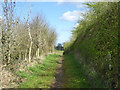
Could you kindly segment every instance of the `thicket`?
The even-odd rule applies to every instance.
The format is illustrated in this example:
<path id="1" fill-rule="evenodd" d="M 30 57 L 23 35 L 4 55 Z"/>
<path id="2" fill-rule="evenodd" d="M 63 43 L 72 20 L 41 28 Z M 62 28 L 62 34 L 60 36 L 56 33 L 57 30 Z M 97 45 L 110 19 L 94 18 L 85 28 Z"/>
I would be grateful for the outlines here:
<path id="1" fill-rule="evenodd" d="M 79 53 L 85 59 L 80 59 L 85 65 L 89 65 L 92 68 L 98 73 L 99 73 L 104 80 L 107 86 L 109 87 L 113 87 L 115 88 L 120 86 L 118 82 L 119 82 L 119 78 L 120 74 L 119 72 L 120 64 L 118 56 L 119 51 L 118 46 L 118 30 L 120 29 L 118 25 L 119 19 L 118 14 L 119 7 L 119 3 L 115 2 L 101 2 L 97 3 L 87 3 L 86 5 L 90 8 L 89 12 L 88 12 L 84 15 L 84 19 L 79 22 L 79 26 L 74 30 L 73 31 L 72 41 L 66 43 L 65 46 L 65 50 L 64 54 L 75 53 Z"/>
<path id="2" fill-rule="evenodd" d="M 21 61 L 26 60 L 27 63 L 31 62 L 31 60 L 35 58 L 39 58 L 40 56 L 40 55 L 44 54 L 46 55 L 54 50 L 54 46 L 56 39 L 57 35 L 54 28 L 50 27 L 46 20 L 45 19 L 41 14 L 37 16 L 31 19 L 31 16 L 32 6 L 29 13 L 27 17 L 23 20 L 25 21 L 19 20 L 21 19 L 17 17 L 15 13 L 16 2 L 12 1 L 4 0 L 6 1 L 2 2 L 2 18 L 0 22 L 1 26 L 0 32 L 1 36 L 0 41 L 0 53 L 1 57 L 2 65 L 6 67 L 12 65 L 10 66 L 17 64 L 15 63 L 20 63 Z M 30 22 L 30 18 L 31 20 Z"/>

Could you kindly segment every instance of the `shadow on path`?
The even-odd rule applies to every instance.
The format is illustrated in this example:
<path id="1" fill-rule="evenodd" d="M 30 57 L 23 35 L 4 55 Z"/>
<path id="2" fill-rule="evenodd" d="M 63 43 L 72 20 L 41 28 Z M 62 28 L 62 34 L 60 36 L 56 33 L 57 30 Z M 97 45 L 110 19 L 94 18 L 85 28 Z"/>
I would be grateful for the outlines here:
<path id="1" fill-rule="evenodd" d="M 62 67 L 63 63 L 63 60 L 64 62 L 63 57 L 62 55 L 59 61 L 59 67 L 56 73 L 55 81 L 52 86 L 51 88 L 62 88 L 63 82 L 63 65 Z"/>

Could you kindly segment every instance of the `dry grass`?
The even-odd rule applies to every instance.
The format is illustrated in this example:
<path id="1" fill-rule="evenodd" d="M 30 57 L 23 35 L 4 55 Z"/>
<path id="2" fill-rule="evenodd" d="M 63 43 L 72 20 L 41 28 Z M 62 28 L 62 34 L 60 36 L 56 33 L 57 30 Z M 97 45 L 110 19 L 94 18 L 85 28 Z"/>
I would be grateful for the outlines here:
<path id="1" fill-rule="evenodd" d="M 27 62 L 29 61 L 23 60 L 20 62 L 14 63 L 16 64 L 5 66 L 1 64 L 3 63 L 0 63 L 0 75 L 1 73 L 0 78 L 0 90 L 2 88 L 6 88 L 17 87 L 20 83 L 24 82 L 24 79 L 20 76 L 19 76 L 14 72 L 19 71 L 26 71 L 27 73 L 28 69 L 27 71 L 28 68 L 26 67 L 31 67 L 38 63 L 41 63 L 42 64 L 43 59 L 44 61 L 45 56 L 42 55 L 41 57 L 37 58 L 36 57 L 33 61 L 32 59 L 30 63 Z"/>

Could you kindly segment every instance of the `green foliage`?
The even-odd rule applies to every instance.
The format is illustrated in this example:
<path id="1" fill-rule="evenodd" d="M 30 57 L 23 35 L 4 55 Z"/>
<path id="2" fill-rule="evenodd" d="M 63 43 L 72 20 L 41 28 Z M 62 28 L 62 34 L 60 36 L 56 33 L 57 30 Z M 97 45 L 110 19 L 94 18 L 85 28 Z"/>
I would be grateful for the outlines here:
<path id="1" fill-rule="evenodd" d="M 106 85 L 108 85 L 110 87 L 118 87 L 118 74 L 119 76 L 118 67 L 119 66 L 118 59 L 118 29 L 119 31 L 118 22 L 118 5 L 117 1 L 116 3 L 105 2 L 107 3 L 89 3 L 88 6 L 90 7 L 90 11 L 85 15 L 85 19 L 83 19 L 80 23 L 79 27 L 76 28 L 76 32 L 79 32 L 79 34 L 76 34 L 77 36 L 76 40 L 72 43 L 74 44 L 69 45 L 65 51 L 68 52 L 68 49 L 70 53 L 71 51 L 75 53 L 76 52 L 81 53 L 82 57 L 84 58 L 83 61 L 85 65 L 89 65 L 94 68 L 96 72 L 100 73 L 102 78 L 105 79 Z"/>
<path id="2" fill-rule="evenodd" d="M 30 77 L 31 76 L 24 71 L 20 71 L 15 73 L 17 74 L 24 78 Z"/>
<path id="3" fill-rule="evenodd" d="M 28 72 L 21 71 L 17 72 L 17 74 L 24 78 L 28 79 L 19 86 L 22 88 L 50 88 L 52 83 L 54 80 L 56 73 L 56 71 L 58 67 L 58 61 L 60 57 L 61 56 L 56 54 L 52 54 L 48 56 L 47 56 L 45 60 L 44 59 L 43 64 L 36 64 L 36 65 L 32 67 L 28 67 L 29 71 L 28 69 Z"/>

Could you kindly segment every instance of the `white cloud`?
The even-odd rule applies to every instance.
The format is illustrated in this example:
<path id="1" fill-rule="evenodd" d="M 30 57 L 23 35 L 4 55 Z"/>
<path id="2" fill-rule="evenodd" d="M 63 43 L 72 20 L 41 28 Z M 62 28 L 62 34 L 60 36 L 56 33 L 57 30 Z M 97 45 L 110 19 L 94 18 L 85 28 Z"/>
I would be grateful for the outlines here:
<path id="1" fill-rule="evenodd" d="M 59 2 L 57 3 L 61 2 L 59 3 L 66 2 L 119 2 L 119 0 L 14 0 L 17 2 Z M 4 0 L 1 0 L 2 3 Z M 11 0 L 7 0 L 9 1 Z"/>
<path id="2" fill-rule="evenodd" d="M 84 10 L 85 13 L 89 11 L 89 9 L 87 5 L 80 3 L 82 4 L 77 4 L 76 7 L 81 10 Z"/>
<path id="3" fill-rule="evenodd" d="M 119 0 L 50 0 L 51 1 L 55 1 L 59 2 L 60 1 L 61 3 L 64 2 L 119 2 Z M 43 1 L 44 1 L 45 0 L 43 0 Z"/>
<path id="4" fill-rule="evenodd" d="M 0 22 L 2 20 L 2 16 L 0 14 Z"/>
<path id="5" fill-rule="evenodd" d="M 63 0 L 58 0 L 57 3 L 59 4 L 61 4 L 65 1 Z"/>
<path id="6" fill-rule="evenodd" d="M 77 8 L 87 8 L 87 5 L 83 4 L 79 4 L 78 3 Z"/>
<path id="7" fill-rule="evenodd" d="M 79 20 L 83 18 L 82 16 L 82 13 L 84 13 L 84 11 L 73 10 L 75 11 L 68 11 L 63 14 L 60 18 L 62 20 L 74 22 Z"/>
<path id="8" fill-rule="evenodd" d="M 77 28 L 79 25 L 79 23 L 77 23 L 72 27 Z"/>

